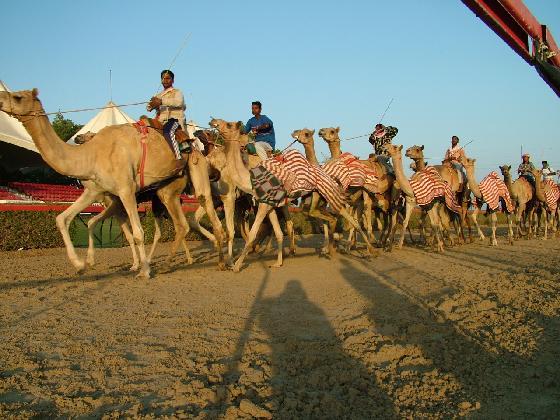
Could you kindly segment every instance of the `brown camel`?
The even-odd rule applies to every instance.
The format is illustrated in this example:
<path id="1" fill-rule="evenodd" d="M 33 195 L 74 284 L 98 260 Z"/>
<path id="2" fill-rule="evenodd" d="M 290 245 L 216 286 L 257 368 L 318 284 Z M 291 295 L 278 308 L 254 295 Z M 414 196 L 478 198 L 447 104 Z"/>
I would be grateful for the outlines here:
<path id="1" fill-rule="evenodd" d="M 556 232 L 555 218 L 558 208 L 556 202 L 556 207 L 552 208 L 548 205 L 547 194 L 550 194 L 550 190 L 553 188 L 550 184 L 543 182 L 542 177 L 542 170 L 534 169 L 532 172 L 535 179 L 535 196 L 539 203 L 541 208 L 544 209 L 544 235 L 543 239 L 546 240 L 548 239 L 548 226 L 550 225 L 552 231 Z"/>
<path id="2" fill-rule="evenodd" d="M 406 214 L 403 223 L 403 234 L 401 237 L 401 242 L 404 237 L 404 233 L 407 227 L 413 209 L 416 203 L 416 199 L 409 181 L 404 173 L 402 159 L 402 145 L 386 144 L 385 149 L 391 158 L 395 172 L 396 180 L 398 182 L 406 200 Z M 436 201 L 431 205 L 427 211 L 434 237 L 437 251 L 444 252 L 442 236 L 442 226 L 448 229 L 447 211 L 440 209 L 446 205 Z"/>
<path id="3" fill-rule="evenodd" d="M 78 213 L 91 204 L 109 194 L 119 198 L 126 212 L 132 228 L 132 236 L 139 253 L 140 269 L 138 276 L 149 278 L 150 270 L 144 247 L 144 235 L 137 209 L 136 194 L 141 187 L 142 177 L 144 186 L 148 186 L 171 176 L 175 168 L 173 156 L 163 137 L 154 130 L 150 130 L 144 135 L 130 124 L 106 127 L 97 134 L 96 140 L 77 147 L 66 144 L 57 136 L 50 123 L 38 98 L 38 90 L 11 92 L 0 92 L 0 109 L 18 119 L 24 126 L 34 141 L 44 160 L 59 173 L 81 180 L 85 188 L 81 196 L 67 209 L 56 217 L 56 222 L 64 241 L 69 259 L 80 273 L 86 268 L 86 262 L 78 257 L 71 240 L 68 229 L 71 222 Z M 146 145 L 146 158 L 141 172 L 143 149 L 142 144 Z"/>
<path id="4" fill-rule="evenodd" d="M 475 165 L 476 159 L 465 158 L 465 159 L 461 161 L 466 171 L 469 189 L 476 198 L 476 202 L 473 213 L 471 214 L 471 218 L 476 228 L 480 238 L 484 240 L 485 238 L 477 222 L 477 216 L 481 209 L 484 199 L 483 195 L 477 182 L 475 176 Z M 493 210 L 488 206 L 487 213 L 490 213 L 491 225 L 492 232 L 489 245 L 494 246 L 498 245 L 496 237 L 497 221 L 497 215 L 495 210 Z M 508 240 L 510 244 L 513 244 L 512 214 L 506 211 L 508 223 Z"/>
<path id="5" fill-rule="evenodd" d="M 234 181 L 239 188 L 248 193 L 254 194 L 252 187 L 249 171 L 242 162 L 240 147 L 242 132 L 242 123 L 238 122 L 228 122 L 218 119 L 212 119 L 209 124 L 218 130 L 225 140 L 225 145 L 227 160 L 232 163 L 236 169 L 231 175 Z M 268 216 L 272 224 L 278 243 L 278 258 L 276 266 L 282 265 L 282 248 L 283 234 L 280 228 L 276 214 L 271 205 L 263 203 L 259 203 L 257 213 L 253 224 L 249 233 L 249 237 L 241 254 L 234 265 L 234 271 L 239 271 L 245 258 L 248 254 L 264 219 Z M 311 207 L 310 216 L 319 218 L 323 220 L 327 220 L 331 228 L 330 233 L 331 237 L 336 223 L 336 217 L 325 214 L 321 214 L 318 205 L 320 195 L 314 190 Z M 340 215 L 349 221 L 352 225 L 356 226 L 363 235 L 370 254 L 374 254 L 374 251 L 362 230 L 357 223 L 348 213 L 344 207 L 340 211 Z"/>
<path id="6" fill-rule="evenodd" d="M 387 166 L 373 158 L 359 161 L 371 168 L 377 175 L 378 181 L 374 191 L 364 188 L 360 189 L 361 194 L 355 195 L 356 201 L 351 201 L 354 205 L 356 215 L 358 208 L 363 207 L 363 221 L 370 240 L 374 241 L 372 215 L 376 215 L 376 212 L 380 212 L 384 223 L 384 228 L 380 229 L 380 237 L 378 243 L 382 246 L 388 245 L 389 251 L 393 242 L 386 243 L 390 236 L 388 234 L 392 226 L 396 224 L 396 203 L 400 195 L 400 190 L 396 184 L 394 175 L 388 172 Z M 318 134 L 328 145 L 331 155 L 331 159 L 339 158 L 342 153 L 340 144 L 341 142 L 339 135 L 340 127 L 328 127 L 320 129 Z M 351 231 L 350 237 L 354 241 L 354 236 Z M 375 212 L 371 212 L 375 207 Z"/>
<path id="7" fill-rule="evenodd" d="M 458 202 L 461 206 L 460 223 L 457 229 L 460 243 L 466 240 L 464 232 L 468 222 L 467 218 L 470 194 L 467 181 L 461 173 L 455 168 L 451 164 L 447 162 L 441 165 L 431 165 L 448 184 L 455 195 Z M 415 145 L 410 147 L 406 150 L 405 155 L 413 160 L 417 170 L 420 171 L 424 169 L 426 165 L 424 154 L 424 145 Z M 470 226 L 469 228 L 469 236 L 470 234 Z"/>
<path id="8" fill-rule="evenodd" d="M 516 221 L 515 238 L 519 238 L 525 234 L 522 228 L 528 224 L 527 234 L 530 238 L 534 230 L 537 230 L 533 225 L 533 216 L 535 208 L 535 189 L 526 179 L 521 177 L 512 182 L 511 172 L 511 165 L 504 165 L 499 167 L 504 178 L 504 182 L 508 188 L 511 198 L 515 208 L 515 217 Z"/>
<path id="9" fill-rule="evenodd" d="M 212 138 L 214 146 L 207 155 L 208 162 L 213 169 L 219 172 L 220 176 L 218 181 L 214 185 L 214 194 L 222 201 L 224 208 L 226 228 L 228 236 L 228 256 L 229 262 L 233 257 L 233 244 L 235 233 L 235 224 L 236 216 L 240 216 L 236 207 L 236 201 L 241 195 L 246 193 L 236 183 L 236 177 L 232 175 L 236 168 L 226 156 L 225 147 L 216 143 L 217 135 L 206 130 L 203 134 L 206 138 Z M 286 228 L 289 239 L 289 251 L 290 255 L 294 255 L 296 251 L 294 230 L 292 221 L 288 206 L 283 206 L 278 209 L 286 221 Z M 195 213 L 193 222 L 193 226 L 209 239 L 214 241 L 213 235 L 200 225 L 200 220 L 205 213 L 204 209 L 199 207 Z M 247 169 L 255 168 L 261 162 L 261 158 L 256 155 L 247 154 L 244 163 Z M 237 219 L 240 226 L 241 232 L 246 239 L 248 232 L 246 226 L 246 221 L 238 217 Z M 249 141 L 248 136 L 244 135 L 240 137 L 240 145 L 245 147 Z"/>

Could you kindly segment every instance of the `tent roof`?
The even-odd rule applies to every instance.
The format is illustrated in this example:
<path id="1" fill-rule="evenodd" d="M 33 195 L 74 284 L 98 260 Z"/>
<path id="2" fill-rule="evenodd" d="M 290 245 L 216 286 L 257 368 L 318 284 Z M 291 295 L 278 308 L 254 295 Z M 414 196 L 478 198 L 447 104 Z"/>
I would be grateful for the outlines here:
<path id="1" fill-rule="evenodd" d="M 75 144 L 74 140 L 77 135 L 89 132 L 96 133 L 108 126 L 136 122 L 115 104 L 110 100 L 103 109 L 86 124 L 73 136 L 68 141 L 69 144 Z"/>
<path id="2" fill-rule="evenodd" d="M 4 112 L 0 111 L 0 141 L 24 148 L 34 152 L 39 153 L 31 137 L 21 123 L 16 119 L 10 116 Z M 5 84 L 5 83 L 0 80 L 0 91 L 4 91 L 11 92 Z"/>

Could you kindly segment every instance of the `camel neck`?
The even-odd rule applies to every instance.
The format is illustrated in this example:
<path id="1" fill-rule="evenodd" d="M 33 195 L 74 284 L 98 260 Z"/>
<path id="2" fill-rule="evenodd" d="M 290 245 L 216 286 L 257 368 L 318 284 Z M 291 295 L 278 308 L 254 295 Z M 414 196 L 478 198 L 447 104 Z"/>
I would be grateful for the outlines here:
<path id="1" fill-rule="evenodd" d="M 542 176 L 538 176 L 534 174 L 535 180 L 535 195 L 538 200 L 542 202 L 546 202 L 546 197 L 544 193 L 544 190 L 542 180 Z"/>
<path id="2" fill-rule="evenodd" d="M 314 142 L 312 138 L 311 141 L 307 143 L 303 144 L 307 160 L 313 165 L 319 166 L 319 163 L 316 156 L 314 146 Z"/>
<path id="3" fill-rule="evenodd" d="M 32 138 L 40 153 L 45 162 L 59 173 L 63 175 L 80 179 L 88 179 L 89 169 L 87 163 L 91 159 L 84 159 L 84 150 L 79 146 L 72 146 L 67 144 L 59 138 L 46 116 L 42 115 L 22 122 L 25 128 Z M 45 113 L 39 104 L 40 110 L 35 110 L 41 113 Z"/>
<path id="4" fill-rule="evenodd" d="M 252 188 L 250 175 L 249 171 L 246 167 L 241 156 L 241 144 L 239 140 L 240 135 L 234 136 L 228 136 L 224 135 L 225 142 L 226 166 L 228 167 L 232 181 L 237 187 L 247 193 L 252 193 Z"/>
<path id="5" fill-rule="evenodd" d="M 477 199 L 482 199 L 482 194 L 480 190 L 479 185 L 476 181 L 474 173 L 474 166 L 465 166 L 464 164 L 464 166 L 466 173 L 468 186 L 469 188 Z"/>
<path id="6" fill-rule="evenodd" d="M 404 173 L 402 161 L 402 156 L 399 152 L 391 156 L 395 173 L 395 177 L 397 181 L 400 185 L 401 189 L 408 197 L 415 198 L 415 197 L 409 182 Z"/>
<path id="7" fill-rule="evenodd" d="M 331 141 L 328 142 L 328 146 L 331 154 L 331 157 L 334 159 L 338 158 L 341 154 L 340 144 L 340 140 L 338 138 L 337 140 Z"/>
<path id="8" fill-rule="evenodd" d="M 417 171 L 421 171 L 425 169 L 426 168 L 425 161 L 424 157 L 422 156 L 419 158 L 413 158 L 414 163 L 415 161 L 415 166 Z"/>

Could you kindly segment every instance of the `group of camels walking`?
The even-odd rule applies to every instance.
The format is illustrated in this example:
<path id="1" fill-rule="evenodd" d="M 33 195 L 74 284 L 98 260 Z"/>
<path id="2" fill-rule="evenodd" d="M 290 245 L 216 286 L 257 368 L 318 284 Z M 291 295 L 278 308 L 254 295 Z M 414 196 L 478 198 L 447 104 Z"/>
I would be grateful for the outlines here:
<path id="1" fill-rule="evenodd" d="M 497 215 L 500 205 L 507 216 L 509 243 L 524 235 L 536 235 L 541 214 L 544 220 L 544 239 L 548 234 L 548 227 L 555 231 L 558 223 L 560 190 L 556 184 L 542 181 L 540 171 L 534 171 L 535 185 L 522 178 L 513 181 L 508 165 L 501 166 L 503 181 L 494 171 L 478 183 L 475 177 L 475 159 L 465 158 L 462 162 L 467 178 L 449 164 L 425 166 L 424 146 L 412 146 L 404 154 L 415 162 L 415 172 L 409 179 L 403 169 L 402 146 L 387 144 L 386 149 L 391 161 L 374 155 L 363 161 L 342 151 L 338 128 L 323 128 L 317 133 L 328 145 L 332 158 L 322 166 L 317 160 L 314 144 L 315 131 L 304 128 L 293 132 L 292 137 L 304 147 L 305 156 L 293 149 L 264 161 L 243 151 L 250 139 L 243 131 L 243 123 L 214 119 L 209 123 L 212 129 L 199 132 L 207 146 L 205 154 L 193 149 L 188 156 L 188 166 L 181 176 L 169 177 L 175 170 L 172 153 L 160 131 L 128 124 L 105 127 L 84 145 L 75 146 L 64 143 L 53 130 L 35 90 L 0 93 L 0 109 L 18 119 L 29 133 L 45 161 L 60 174 L 79 179 L 84 186 L 84 193 L 56 218 L 70 261 L 79 272 L 94 264 L 93 228 L 99 221 L 111 216 L 117 217 L 132 251 L 133 263 L 131 269 L 138 272 L 139 277 L 150 278 L 150 264 L 159 236 L 159 222 L 156 217 L 156 233 L 150 252 L 146 252 L 138 208 L 137 194 L 144 188 L 152 188 L 170 216 L 175 229 L 175 236 L 167 259 L 173 258 L 179 247 L 183 246 L 188 265 L 193 262 L 185 237 L 190 227 L 182 209 L 180 196 L 188 185 L 200 204 L 191 224 L 213 242 L 218 255 L 218 265 L 221 270 L 231 265 L 234 271 L 240 270 L 246 257 L 263 235 L 263 223 L 267 221 L 277 242 L 277 259 L 274 266 L 282 266 L 285 236 L 278 217 L 285 219 L 290 253 L 296 253 L 296 242 L 289 207 L 298 198 L 303 214 L 320 222 L 324 233 L 323 253 L 329 256 L 337 252 L 335 230 L 341 218 L 347 234 L 346 248 L 355 246 L 358 233 L 364 241 L 367 255 L 375 255 L 374 243 L 390 251 L 394 242 L 397 228 L 401 224 L 402 230 L 397 246 L 401 248 L 413 209 L 420 207 L 422 237 L 438 251 L 443 251 L 446 238 L 450 245 L 464 242 L 467 229 L 470 235 L 473 224 L 481 240 L 485 238 L 477 222 L 477 216 L 485 202 L 492 226 L 490 245 L 497 245 L 496 233 Z M 94 202 L 105 202 L 105 210 L 88 221 L 89 244 L 85 260 L 77 255 L 69 234 L 69 227 L 74 217 Z M 277 180 L 285 198 L 276 203 L 264 200 L 257 190 L 252 170 L 260 167 Z M 233 261 L 235 231 L 238 226 L 245 239 L 245 245 L 237 259 Z M 214 206 L 222 202 L 225 216 L 225 233 Z M 253 208 L 254 218 L 248 219 L 246 209 L 240 209 L 240 199 Z M 211 232 L 198 223 L 205 213 L 213 227 Z M 431 234 L 426 233 L 424 220 L 431 228 Z M 210 172 L 220 175 L 210 182 Z M 379 228 L 378 238 L 374 234 L 374 226 Z M 222 252 L 226 240 L 228 253 Z"/>

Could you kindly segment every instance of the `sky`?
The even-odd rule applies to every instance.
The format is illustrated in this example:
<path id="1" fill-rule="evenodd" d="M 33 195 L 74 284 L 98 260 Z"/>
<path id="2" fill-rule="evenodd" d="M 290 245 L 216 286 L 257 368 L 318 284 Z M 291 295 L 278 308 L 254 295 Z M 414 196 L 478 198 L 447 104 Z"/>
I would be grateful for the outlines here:
<path id="1" fill-rule="evenodd" d="M 519 164 L 521 146 L 537 164 L 544 158 L 560 169 L 560 100 L 536 72 L 458 0 L 341 1 L 176 1 L 158 2 L 136 1 L 30 1 L 7 2 L 2 6 L 3 48 L 1 58 L 0 77 L 13 91 L 37 87 L 46 112 L 102 106 L 110 99 L 109 68 L 112 74 L 112 98 L 118 105 L 148 100 L 159 88 L 159 71 L 168 67 L 187 37 L 187 43 L 173 65 L 176 86 L 184 91 L 188 117 L 204 127 L 211 117 L 247 121 L 252 100 L 261 100 L 264 113 L 274 121 L 278 149 L 291 143 L 290 132 L 300 128 L 340 127 L 341 139 L 370 133 L 393 97 L 392 103 L 382 122 L 400 129 L 393 143 L 405 145 L 424 144 L 429 163 L 439 163 L 454 134 L 460 137 L 468 156 L 477 158 L 477 176 L 482 177 L 502 164 Z M 546 24 L 560 44 L 560 1 L 528 0 L 524 2 L 540 22 Z M 366 137 L 342 142 L 342 150 L 364 157 L 372 150 Z M 95 112 L 65 114 L 77 123 L 86 123 Z M 329 155 L 325 143 L 315 136 L 316 149 L 320 161 Z M 146 112 L 141 106 L 123 108 L 134 119 Z"/>

